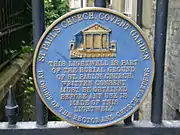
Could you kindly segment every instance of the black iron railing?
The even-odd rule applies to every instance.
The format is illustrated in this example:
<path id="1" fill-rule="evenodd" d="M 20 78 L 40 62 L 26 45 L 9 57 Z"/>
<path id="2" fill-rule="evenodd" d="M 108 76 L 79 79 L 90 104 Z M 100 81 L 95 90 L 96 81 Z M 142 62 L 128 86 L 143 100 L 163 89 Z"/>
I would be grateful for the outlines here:
<path id="1" fill-rule="evenodd" d="M 33 23 L 34 25 L 33 30 L 34 46 L 35 48 L 39 39 L 43 33 L 45 29 L 44 16 L 44 0 L 32 0 L 32 5 L 33 13 L 32 11 L 33 17 L 32 15 L 33 19 Z M 47 109 L 37 93 L 36 94 L 36 120 L 38 125 L 46 125 L 48 121 L 48 113 Z"/>
<path id="2" fill-rule="evenodd" d="M 162 104 L 163 98 L 163 88 L 164 64 L 165 50 L 166 36 L 167 22 L 168 4 L 168 0 L 157 0 L 157 6 L 156 21 L 156 25 L 155 46 L 155 52 L 156 72 L 157 70 L 155 77 L 155 81 L 153 85 L 153 90 L 152 94 L 153 98 L 152 103 L 152 113 L 151 118 L 153 123 L 160 124 L 162 119 L 162 110 L 163 102 Z M 44 29 L 44 23 L 42 23 L 42 20 L 44 20 L 43 12 L 44 14 L 43 0 L 35 1 L 37 0 L 32 0 L 33 11 L 34 29 L 34 34 L 35 46 L 37 41 L 42 33 Z M 47 124 L 47 112 L 44 105 L 40 99 L 38 95 L 36 95 L 36 100 L 37 118 L 37 122 L 39 125 L 43 125 Z M 140 27 L 142 27 L 142 0 L 138 0 L 138 4 L 137 10 L 138 8 L 137 15 L 137 22 Z M 95 0 L 95 6 L 98 7 L 106 7 L 106 1 L 104 0 Z M 131 118 L 132 117 L 128 117 L 124 122 L 128 125 L 132 123 Z M 138 114 L 136 111 L 135 116 L 135 120 L 137 120 Z"/>
<path id="3" fill-rule="evenodd" d="M 14 57 L 16 51 L 20 48 L 23 43 L 28 43 L 32 41 L 32 17 L 31 0 L 17 0 L 19 1 L 13 0 L 0 0 L 0 69 L 2 69 L 8 62 L 12 57 Z"/>
<path id="4" fill-rule="evenodd" d="M 26 135 L 40 135 L 38 134 L 51 135 L 61 134 L 70 135 L 100 135 L 98 134 L 105 135 L 163 135 L 180 135 L 180 121 L 162 121 L 163 92 L 164 66 L 165 50 L 166 38 L 167 20 L 168 4 L 169 0 L 157 0 L 156 24 L 155 35 L 155 44 L 154 48 L 155 48 L 154 54 L 155 58 L 155 67 L 156 71 L 155 76 L 155 80 L 153 84 L 152 97 L 152 104 L 151 121 L 131 121 L 131 118 L 126 119 L 125 122 L 130 126 L 125 126 L 122 124 L 118 124 L 114 126 L 102 129 L 91 129 L 79 128 L 66 123 L 62 121 L 60 122 L 47 122 L 47 111 L 44 105 L 40 99 L 37 94 L 36 100 L 37 118 L 36 122 L 20 122 L 15 125 L 9 125 L 6 123 L 0 123 L 0 135 L 8 135 L 13 134 L 17 135 L 21 134 Z M 33 11 L 34 29 L 34 42 L 35 46 L 40 36 L 44 30 L 44 23 L 41 22 L 44 20 L 43 13 L 44 13 L 43 0 L 32 0 Z M 138 0 L 138 12 L 137 23 L 142 27 L 142 6 L 142 0 Z M 104 7 L 105 3 L 105 0 L 95 0 L 95 6 Z M 9 94 L 9 97 L 14 97 Z M 11 104 L 14 106 L 16 106 L 16 104 Z M 16 115 L 16 113 L 13 114 Z"/>

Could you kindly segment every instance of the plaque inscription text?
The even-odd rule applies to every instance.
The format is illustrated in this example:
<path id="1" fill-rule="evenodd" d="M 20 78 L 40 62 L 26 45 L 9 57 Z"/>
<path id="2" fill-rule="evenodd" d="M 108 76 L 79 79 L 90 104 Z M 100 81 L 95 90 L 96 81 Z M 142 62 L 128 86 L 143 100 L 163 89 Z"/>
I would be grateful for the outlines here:
<path id="1" fill-rule="evenodd" d="M 35 52 L 33 64 L 33 69 L 35 84 L 38 92 L 43 101 L 52 112 L 71 123 L 81 126 L 95 128 L 109 126 L 129 116 L 137 109 L 144 99 L 150 88 L 152 83 L 154 71 L 153 58 L 147 42 L 142 32 L 135 23 L 124 16 L 114 11 L 101 8 L 88 8 L 71 12 L 54 22 L 46 31 L 41 38 Z"/>

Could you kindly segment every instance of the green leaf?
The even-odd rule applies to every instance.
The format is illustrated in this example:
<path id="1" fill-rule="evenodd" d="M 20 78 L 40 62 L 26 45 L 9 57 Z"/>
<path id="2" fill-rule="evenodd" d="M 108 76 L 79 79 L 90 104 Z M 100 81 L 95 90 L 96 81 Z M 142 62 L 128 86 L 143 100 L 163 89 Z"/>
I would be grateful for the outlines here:
<path id="1" fill-rule="evenodd" d="M 68 3 L 67 0 L 45 0 L 45 12 L 46 26 L 50 25 L 51 23 L 63 15 L 69 11 Z"/>
<path id="2" fill-rule="evenodd" d="M 34 92 L 36 90 L 32 87 L 27 87 L 28 90 L 32 92 Z"/>

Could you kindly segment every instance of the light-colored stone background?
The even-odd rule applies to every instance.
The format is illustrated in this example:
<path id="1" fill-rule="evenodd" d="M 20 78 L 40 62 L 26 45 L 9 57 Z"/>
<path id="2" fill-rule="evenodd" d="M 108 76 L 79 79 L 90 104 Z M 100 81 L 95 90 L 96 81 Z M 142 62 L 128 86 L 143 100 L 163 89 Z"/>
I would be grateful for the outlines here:
<path id="1" fill-rule="evenodd" d="M 180 119 L 179 107 L 180 101 L 180 0 L 171 0 L 169 1 L 168 22 L 167 33 L 166 54 L 165 70 L 164 79 L 164 90 L 163 119 L 173 120 L 176 119 Z M 143 28 L 142 28 L 148 37 L 151 43 L 153 49 L 154 39 L 155 20 L 156 6 L 156 0 L 143 0 L 143 14 L 142 18 Z M 148 97 L 144 103 L 143 104 L 140 111 L 140 119 L 150 119 L 151 109 L 151 92 Z M 120 3 L 121 3 L 121 0 L 113 0 L 113 9 L 117 10 L 118 11 L 123 12 L 123 7 Z M 132 11 L 133 11 L 132 15 L 132 19 L 136 21 L 137 7 L 137 0 L 133 0 Z"/>
<path id="2" fill-rule="evenodd" d="M 163 119 L 173 120 L 174 119 L 180 119 L 179 107 L 180 101 L 180 0 L 169 0 L 169 7 L 168 20 L 167 33 L 166 54 L 165 70 L 164 79 L 164 90 Z M 145 34 L 148 38 L 151 44 L 152 50 L 153 48 L 154 42 L 155 22 L 156 4 L 156 0 L 143 0 L 143 7 L 142 20 L 143 28 L 142 28 Z M 151 92 L 141 107 L 140 112 L 140 119 L 144 119 L 149 120 L 151 115 Z M 119 12 L 124 13 L 125 11 L 125 4 L 128 0 L 112 0 L 112 9 L 116 10 Z M 132 0 L 132 15 L 131 15 L 133 20 L 136 21 L 137 7 L 137 0 Z M 93 4 L 94 0 L 86 0 L 87 4 L 87 6 L 93 6 Z M 79 4 L 78 0 L 74 0 Z"/>
<path id="3" fill-rule="evenodd" d="M 168 24 L 167 36 L 166 53 L 166 60 L 165 77 L 164 82 L 165 80 L 164 95 L 164 119 L 179 119 L 178 116 L 179 107 L 180 101 L 180 0 L 171 0 L 169 2 Z"/>

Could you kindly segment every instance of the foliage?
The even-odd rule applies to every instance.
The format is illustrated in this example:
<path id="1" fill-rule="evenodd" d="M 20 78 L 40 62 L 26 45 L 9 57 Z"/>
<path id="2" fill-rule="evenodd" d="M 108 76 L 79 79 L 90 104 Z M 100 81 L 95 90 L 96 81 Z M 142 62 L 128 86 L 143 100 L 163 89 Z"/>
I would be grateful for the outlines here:
<path id="1" fill-rule="evenodd" d="M 46 26 L 49 26 L 53 21 L 57 19 L 61 16 L 68 12 L 69 10 L 68 4 L 67 0 L 45 0 L 45 14 Z"/>
<path id="2" fill-rule="evenodd" d="M 33 46 L 32 44 L 29 44 L 24 41 L 22 41 L 21 51 L 20 49 L 21 53 L 25 54 L 23 53 L 30 53 L 34 51 Z"/>
<path id="3" fill-rule="evenodd" d="M 35 106 L 34 105 L 32 102 L 33 101 L 32 97 L 34 97 L 35 91 L 33 80 L 32 76 L 31 78 L 29 74 L 25 73 L 20 73 L 22 74 L 20 80 L 19 79 L 20 83 L 19 81 L 20 85 L 20 88 L 23 92 L 19 94 L 20 95 L 16 98 L 21 98 L 22 116 L 23 115 L 22 119 L 23 121 L 28 119 L 27 118 L 27 117 L 31 117 L 34 113 Z"/>
<path id="4" fill-rule="evenodd" d="M 20 93 L 18 97 L 22 100 L 22 110 L 23 116 L 22 120 L 25 120 L 28 119 L 24 117 L 31 117 L 34 113 L 35 107 L 33 102 L 33 98 L 35 93 L 35 89 L 33 79 L 31 74 L 27 73 L 22 73 L 22 75 L 20 81 L 20 90 L 21 88 L 23 92 Z M 45 0 L 45 16 L 46 26 L 50 25 L 53 21 L 57 19 L 61 16 L 68 12 L 69 9 L 68 6 L 67 0 Z M 29 44 L 24 41 L 22 41 L 22 44 L 20 49 L 18 50 L 9 50 L 5 52 L 10 56 L 8 57 L 10 57 L 18 52 L 18 55 L 15 55 L 21 57 L 25 53 L 29 53 L 33 52 L 33 48 L 31 44 Z M 52 116 L 48 119 L 55 121 L 57 121 L 62 120 L 56 116 L 52 114 Z"/>
<path id="5" fill-rule="evenodd" d="M 9 50 L 11 49 L 5 49 L 4 52 L 7 58 L 10 60 L 14 59 L 19 53 L 18 50 L 14 49 Z"/>
<path id="6" fill-rule="evenodd" d="M 33 52 L 32 44 L 31 46 L 27 45 L 28 46 L 21 46 L 21 51 L 24 55 L 24 53 L 28 53 Z"/>
<path id="7" fill-rule="evenodd" d="M 23 102 L 22 103 L 22 111 L 23 115 L 22 120 L 24 121 L 28 120 L 26 119 L 32 120 L 33 115 L 35 115 L 35 104 L 33 100 L 35 99 L 33 99 L 35 92 L 35 88 L 32 76 L 33 75 L 28 73 L 26 74 L 27 73 L 22 73 L 22 75 L 20 79 L 20 88 L 24 91 L 20 94 L 19 94 L 18 98 L 21 98 Z M 55 115 L 50 112 L 49 113 L 49 118 L 47 118 L 51 121 L 61 121 L 61 119 L 57 116 Z"/>
<path id="8" fill-rule="evenodd" d="M 53 115 L 53 117 L 52 115 L 50 120 L 53 121 L 61 121 L 61 119 L 57 116 Z"/>
<path id="9" fill-rule="evenodd" d="M 9 58 L 7 59 L 11 61 L 15 59 L 13 58 L 21 57 L 24 55 L 22 54 L 28 53 L 32 53 L 34 50 L 32 44 L 29 44 L 24 41 L 22 41 L 22 43 L 19 49 L 5 49 L 4 52 L 6 55 L 7 58 Z"/>
<path id="10" fill-rule="evenodd" d="M 35 92 L 34 86 L 33 79 L 32 77 L 28 77 L 28 75 L 26 73 L 22 73 L 21 82 L 22 82 L 22 86 L 20 87 L 23 87 L 25 89 L 24 94 L 31 94 Z"/>

